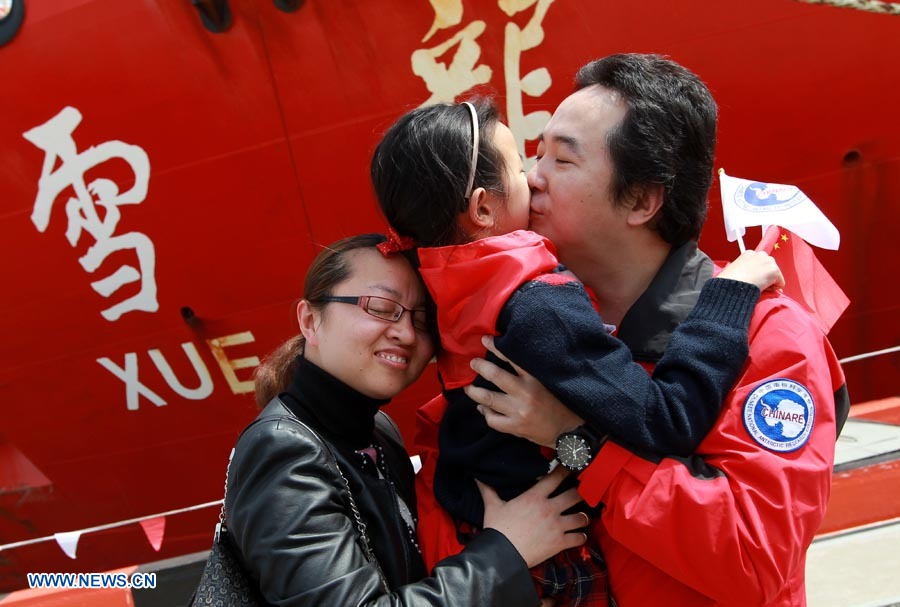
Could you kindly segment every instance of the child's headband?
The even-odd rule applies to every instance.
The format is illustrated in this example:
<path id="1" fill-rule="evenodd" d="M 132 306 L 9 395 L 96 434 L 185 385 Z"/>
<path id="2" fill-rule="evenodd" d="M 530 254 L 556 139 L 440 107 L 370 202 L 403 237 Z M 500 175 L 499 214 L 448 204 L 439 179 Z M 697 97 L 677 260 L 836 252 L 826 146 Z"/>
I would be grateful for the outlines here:
<path id="1" fill-rule="evenodd" d="M 476 109 L 472 103 L 468 102 L 463 102 L 468 108 L 470 112 L 472 121 L 473 140 L 472 157 L 469 176 L 465 195 L 465 199 L 469 199 L 472 193 L 476 171 L 479 149 L 479 123 Z"/>

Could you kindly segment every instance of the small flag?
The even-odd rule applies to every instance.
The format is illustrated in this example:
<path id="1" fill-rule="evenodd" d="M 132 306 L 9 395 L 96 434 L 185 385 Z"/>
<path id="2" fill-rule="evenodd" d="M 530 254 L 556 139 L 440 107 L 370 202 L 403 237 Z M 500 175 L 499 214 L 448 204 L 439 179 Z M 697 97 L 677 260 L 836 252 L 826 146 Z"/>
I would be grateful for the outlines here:
<path id="1" fill-rule="evenodd" d="M 54 538 L 60 547 L 67 556 L 72 559 L 76 559 L 76 555 L 77 547 L 82 531 L 75 531 L 73 532 L 62 532 L 54 534 Z"/>
<path id="2" fill-rule="evenodd" d="M 723 212 L 728 241 L 734 242 L 744 235 L 745 227 L 774 225 L 786 228 L 809 243 L 821 248 L 837 250 L 840 243 L 840 235 L 837 229 L 809 198 L 796 186 L 746 180 L 727 176 L 721 168 L 719 174 Z"/>
<path id="3" fill-rule="evenodd" d="M 142 520 L 139 523 L 153 549 L 158 552 L 160 550 L 165 531 L 166 520 L 165 516 Z"/>
<path id="4" fill-rule="evenodd" d="M 828 334 L 835 323 L 849 305 L 849 299 L 817 259 L 813 250 L 805 241 L 789 231 L 773 225 L 768 228 L 756 250 L 767 252 L 775 259 L 785 278 L 783 292 L 802 306 L 816 321 L 824 333 Z"/>

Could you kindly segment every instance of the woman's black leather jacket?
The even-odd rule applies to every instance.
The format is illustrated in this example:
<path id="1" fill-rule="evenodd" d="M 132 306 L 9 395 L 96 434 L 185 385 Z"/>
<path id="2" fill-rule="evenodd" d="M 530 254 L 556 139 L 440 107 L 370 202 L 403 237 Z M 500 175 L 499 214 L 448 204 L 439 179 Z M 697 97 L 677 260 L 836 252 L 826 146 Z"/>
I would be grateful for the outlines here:
<path id="1" fill-rule="evenodd" d="M 395 491 L 415 513 L 412 468 L 392 421 L 379 411 L 373 441 L 382 448 L 387 479 L 365 468 L 358 453 L 329 440 L 330 454 L 319 433 L 309 430 L 316 420 L 297 418 L 304 413 L 276 397 L 239 438 L 230 467 L 226 497 L 226 520 L 239 553 L 270 604 L 337 607 L 363 605 L 445 605 L 500 606 L 535 605 L 539 602 L 524 560 L 501 533 L 488 529 L 476 537 L 463 552 L 439 563 L 427 578 L 421 558 L 399 512 Z M 368 560 L 347 498 L 341 471 L 347 479 L 380 568 Z"/>

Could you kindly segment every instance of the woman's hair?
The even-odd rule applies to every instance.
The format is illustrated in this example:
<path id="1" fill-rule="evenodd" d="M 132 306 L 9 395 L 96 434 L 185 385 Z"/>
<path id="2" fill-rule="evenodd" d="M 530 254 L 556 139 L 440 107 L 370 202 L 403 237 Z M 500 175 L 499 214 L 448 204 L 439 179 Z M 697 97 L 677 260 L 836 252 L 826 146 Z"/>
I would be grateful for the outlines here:
<path id="1" fill-rule="evenodd" d="M 324 297 L 331 295 L 334 288 L 349 278 L 352 270 L 346 255 L 350 251 L 375 247 L 386 240 L 385 236 L 378 234 L 364 234 L 342 239 L 324 248 L 313 261 L 307 273 L 304 285 L 303 298 L 310 302 L 317 301 Z M 273 398 L 287 389 L 295 370 L 297 357 L 303 353 L 305 341 L 301 333 L 283 343 L 265 358 L 255 371 L 255 398 L 258 406 L 263 407 Z M 309 303 L 312 308 L 320 308 L 322 304 Z"/>
<path id="2" fill-rule="evenodd" d="M 386 133 L 376 149 L 371 162 L 371 177 L 377 199 L 389 224 L 399 235 L 413 238 L 418 246 L 433 247 L 464 243 L 470 239 L 458 226 L 458 216 L 468 208 L 467 188 L 472 163 L 473 141 L 473 121 L 469 106 L 463 104 L 439 104 L 418 108 L 402 116 Z M 493 143 L 494 130 L 499 121 L 498 111 L 490 100 L 479 99 L 471 102 L 477 112 L 479 127 L 479 146 L 473 188 L 482 187 L 499 196 L 506 197 L 506 168 L 502 156 Z"/>

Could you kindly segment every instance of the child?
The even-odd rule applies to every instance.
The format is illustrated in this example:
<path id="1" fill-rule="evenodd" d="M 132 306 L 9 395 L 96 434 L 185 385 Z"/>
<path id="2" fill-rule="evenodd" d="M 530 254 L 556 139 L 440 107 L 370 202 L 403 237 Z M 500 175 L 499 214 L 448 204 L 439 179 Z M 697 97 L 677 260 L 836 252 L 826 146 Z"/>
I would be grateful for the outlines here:
<path id="1" fill-rule="evenodd" d="M 761 290 L 775 283 L 781 275 L 770 257 L 743 255 L 717 278 L 706 282 L 694 310 L 676 331 L 652 378 L 633 360 L 627 347 L 608 332 L 583 285 L 560 268 L 552 243 L 528 230 L 530 193 L 514 137 L 488 101 L 418 108 L 400 118 L 385 135 L 374 155 L 371 168 L 376 195 L 392 230 L 393 251 L 416 244 L 420 272 L 437 307 L 437 327 L 440 337 L 438 368 L 447 405 L 439 426 L 439 453 L 433 480 L 434 496 L 456 523 L 455 531 L 482 525 L 483 505 L 475 479 L 493 487 L 504 500 L 518 495 L 548 471 L 548 460 L 534 443 L 491 430 L 462 389 L 477 379 L 468 362 L 486 354 L 480 336 L 493 333 L 497 348 L 514 359 L 587 423 L 578 432 L 594 450 L 606 435 L 639 451 L 661 455 L 692 453 L 716 420 L 721 403 L 742 368 L 748 351 L 747 333 L 750 317 Z M 591 583 L 603 561 L 595 550 L 592 562 L 564 554 L 534 573 L 542 596 L 577 604 L 596 604 L 605 598 L 605 589 Z M 427 537 L 435 531 L 424 517 L 419 530 L 428 566 L 447 554 L 429 553 Z M 570 469 L 581 469 L 587 462 L 568 461 L 561 449 L 557 457 Z M 418 499 L 428 501 L 427 490 Z"/>

